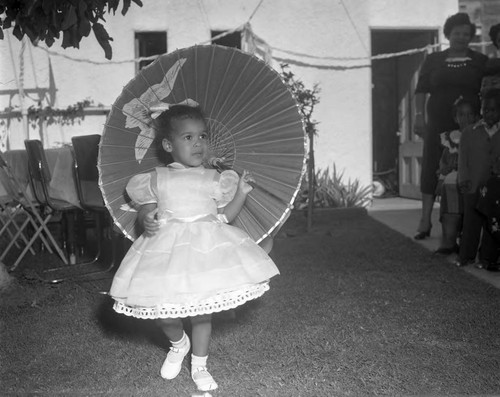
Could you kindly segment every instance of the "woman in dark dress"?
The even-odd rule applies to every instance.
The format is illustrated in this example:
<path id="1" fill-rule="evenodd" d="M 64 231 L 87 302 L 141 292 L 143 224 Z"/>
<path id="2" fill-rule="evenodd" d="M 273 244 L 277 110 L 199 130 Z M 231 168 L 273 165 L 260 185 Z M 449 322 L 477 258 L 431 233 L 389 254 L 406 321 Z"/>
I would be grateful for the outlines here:
<path id="1" fill-rule="evenodd" d="M 469 48 L 469 44 L 474 36 L 476 28 L 466 13 L 457 13 L 446 20 L 444 27 L 444 35 L 449 41 L 449 48 L 443 51 L 432 53 L 428 55 L 421 69 L 415 95 L 416 109 L 414 132 L 422 137 L 424 142 L 421 171 L 422 214 L 415 239 L 424 239 L 430 235 L 431 227 L 431 217 L 437 182 L 437 172 L 441 155 L 440 133 L 456 129 L 457 126 L 453 118 L 453 103 L 461 96 L 470 97 L 479 95 L 482 80 L 488 58 L 484 55 Z"/>

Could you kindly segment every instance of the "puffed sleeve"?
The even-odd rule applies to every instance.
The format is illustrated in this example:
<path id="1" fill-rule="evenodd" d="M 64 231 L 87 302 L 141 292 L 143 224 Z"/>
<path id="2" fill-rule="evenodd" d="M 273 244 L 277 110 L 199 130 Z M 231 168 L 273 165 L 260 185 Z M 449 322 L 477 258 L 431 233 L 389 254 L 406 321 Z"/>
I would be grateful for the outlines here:
<path id="1" fill-rule="evenodd" d="M 234 197 L 237 190 L 239 180 L 239 176 L 235 171 L 231 170 L 226 170 L 221 173 L 218 182 L 215 183 L 215 186 L 213 198 L 215 199 L 218 208 L 222 208 L 226 206 Z"/>
<path id="2" fill-rule="evenodd" d="M 147 173 L 143 174 L 138 174 L 132 177 L 127 184 L 126 189 L 127 193 L 131 199 L 135 204 L 142 205 L 146 204 L 155 203 L 158 201 L 153 189 L 153 184 L 155 179 L 153 173 Z"/>

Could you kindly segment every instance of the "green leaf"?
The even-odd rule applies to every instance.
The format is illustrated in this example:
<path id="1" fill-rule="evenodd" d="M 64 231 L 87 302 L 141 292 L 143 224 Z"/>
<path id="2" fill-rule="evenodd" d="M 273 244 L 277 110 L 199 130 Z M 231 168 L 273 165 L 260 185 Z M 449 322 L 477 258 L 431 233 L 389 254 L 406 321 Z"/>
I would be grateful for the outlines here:
<path id="1" fill-rule="evenodd" d="M 73 46 L 72 43 L 72 41 L 71 32 L 68 30 L 64 31 L 63 32 L 63 36 L 62 45 L 61 43 L 62 48 L 67 48 Z"/>
<path id="2" fill-rule="evenodd" d="M 12 24 L 12 18 L 8 16 L 3 20 L 3 22 L 2 24 L 4 29 L 6 29 L 11 28 Z"/>
<path id="3" fill-rule="evenodd" d="M 56 4 L 55 0 L 43 0 L 42 3 L 42 8 L 44 12 L 46 15 L 50 15 L 53 9 L 54 10 L 56 8 Z"/>
<path id="4" fill-rule="evenodd" d="M 131 4 L 131 0 L 124 0 L 123 4 L 122 11 L 121 10 L 122 15 L 126 15 L 126 14 L 129 9 Z"/>
<path id="5" fill-rule="evenodd" d="M 55 41 L 54 36 L 52 35 L 45 37 L 45 44 L 49 47 L 51 47 Z"/>
<path id="6" fill-rule="evenodd" d="M 29 38 L 33 43 L 38 37 L 38 35 L 31 29 L 27 26 L 25 26 L 25 33 Z"/>
<path id="7" fill-rule="evenodd" d="M 77 20 L 77 15 L 75 7 L 71 5 L 66 11 L 64 15 L 64 18 L 62 22 L 61 29 L 64 31 L 68 29 L 77 23 L 78 19 Z"/>
<path id="8" fill-rule="evenodd" d="M 21 30 L 20 25 L 15 25 L 15 26 L 12 33 L 17 39 L 21 41 L 24 35 L 24 34 Z"/>
<path id="9" fill-rule="evenodd" d="M 108 3 L 108 12 L 113 12 L 113 14 L 115 13 L 117 9 L 119 4 L 119 0 L 109 0 Z"/>
<path id="10" fill-rule="evenodd" d="M 86 37 L 89 35 L 92 28 L 90 23 L 88 20 L 84 19 L 85 20 L 81 20 L 79 26 L 79 32 L 80 36 Z"/>
<path id="11" fill-rule="evenodd" d="M 100 45 L 103 49 L 104 50 L 106 59 L 111 59 L 112 57 L 112 49 L 110 45 L 109 41 L 112 41 L 112 39 L 108 34 L 103 25 L 99 23 L 93 23 L 92 27 L 94 34 Z"/>
<path id="12" fill-rule="evenodd" d="M 78 17 L 79 21 L 78 30 L 81 37 L 86 37 L 90 34 L 91 28 L 91 24 L 86 14 L 87 9 L 87 5 L 84 0 L 80 0 L 78 4 Z"/>

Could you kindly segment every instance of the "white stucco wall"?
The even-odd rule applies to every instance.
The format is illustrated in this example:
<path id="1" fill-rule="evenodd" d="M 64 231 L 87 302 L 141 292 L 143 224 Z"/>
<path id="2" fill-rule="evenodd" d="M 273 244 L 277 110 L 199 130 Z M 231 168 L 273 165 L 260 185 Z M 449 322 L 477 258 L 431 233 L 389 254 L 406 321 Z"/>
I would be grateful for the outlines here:
<path id="1" fill-rule="evenodd" d="M 459 11 L 459 7 L 458 0 L 440 0 L 436 1 L 428 0 L 419 1 L 409 0 L 372 0 L 370 3 L 370 23 L 371 27 L 393 28 L 406 28 L 411 27 L 412 29 L 441 28 L 447 17 Z"/>
<path id="2" fill-rule="evenodd" d="M 331 167 L 334 162 L 339 170 L 345 170 L 345 177 L 358 178 L 365 185 L 371 183 L 372 167 L 371 122 L 371 73 L 368 60 L 320 59 L 328 57 L 342 58 L 347 57 L 367 58 L 370 54 L 370 29 L 374 27 L 420 28 L 441 26 L 445 18 L 458 10 L 458 0 L 307 0 L 264 0 L 251 21 L 253 31 L 274 48 L 273 55 L 280 59 L 289 59 L 292 71 L 310 88 L 317 82 L 321 90 L 320 102 L 315 112 L 315 118 L 319 123 L 316 144 L 316 160 L 318 168 Z M 260 0 L 147 0 L 141 9 L 133 4 L 125 18 L 119 14 L 107 18 L 106 28 L 113 39 L 113 61 L 134 59 L 134 32 L 166 30 L 168 51 L 210 40 L 210 30 L 232 29 L 246 22 Z M 96 65 L 51 56 L 57 89 L 58 107 L 64 107 L 88 97 L 107 106 L 111 105 L 125 84 L 135 75 L 134 63 Z M 90 115 L 82 124 L 71 128 L 54 126 L 50 130 L 50 142 L 69 141 L 71 135 L 101 132 L 104 118 Z M 83 39 L 80 49 L 61 49 L 56 43 L 51 50 L 76 58 L 105 62 L 104 54 L 94 38 Z M 32 49 L 39 87 L 48 84 L 48 55 L 40 49 Z M 15 87 L 10 57 L 2 57 L 0 61 L 2 87 Z M 25 58 L 25 86 L 34 86 L 30 58 Z M 22 133 L 11 131 L 13 147 L 22 146 Z M 11 42 L 17 66 L 20 43 L 14 38 Z M 8 42 L 0 41 L 1 54 L 9 54 Z M 7 98 L 0 95 L 0 108 L 7 106 Z"/>

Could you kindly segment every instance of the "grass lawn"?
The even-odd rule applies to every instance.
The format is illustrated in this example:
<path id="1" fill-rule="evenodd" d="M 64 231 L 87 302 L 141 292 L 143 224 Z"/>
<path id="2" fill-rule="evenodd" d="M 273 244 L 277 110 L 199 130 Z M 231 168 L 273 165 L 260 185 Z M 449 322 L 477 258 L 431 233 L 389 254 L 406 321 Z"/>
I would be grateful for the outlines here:
<path id="1" fill-rule="evenodd" d="M 317 213 L 314 230 L 307 235 L 304 230 L 306 220 L 302 214 L 293 214 L 276 240 L 272 255 L 282 274 L 271 281 L 271 290 L 262 297 L 237 309 L 234 317 L 223 313 L 215 315 L 209 367 L 220 387 L 211 395 L 233 397 L 280 396 L 451 395 L 474 395 L 500 394 L 500 291 L 472 277 L 366 215 L 343 218 L 329 212 Z M 25 260 L 21 266 L 18 284 L 0 296 L 0 395 L 86 396 L 189 396 L 196 391 L 186 364 L 177 379 L 165 382 L 159 375 L 159 371 L 169 344 L 151 321 L 134 319 L 112 312 L 110 297 L 99 294 L 91 284 L 67 282 L 55 285 L 44 284 L 29 276 L 38 262 L 52 259 L 40 256 Z"/>

